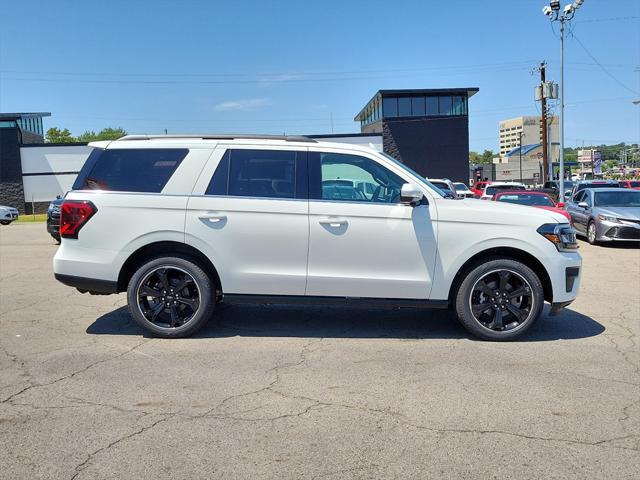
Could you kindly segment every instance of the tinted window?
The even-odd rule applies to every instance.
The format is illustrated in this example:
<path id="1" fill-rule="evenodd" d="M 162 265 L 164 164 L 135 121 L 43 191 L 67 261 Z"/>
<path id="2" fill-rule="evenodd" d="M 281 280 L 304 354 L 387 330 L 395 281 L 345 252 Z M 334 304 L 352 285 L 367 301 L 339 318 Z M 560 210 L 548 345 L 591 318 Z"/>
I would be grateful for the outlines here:
<path id="1" fill-rule="evenodd" d="M 398 105 L 397 98 L 391 98 L 387 97 L 383 99 L 383 115 L 386 117 L 394 117 L 398 116 Z"/>
<path id="2" fill-rule="evenodd" d="M 432 97 L 426 97 L 426 115 L 439 115 L 438 97 L 434 96 L 430 96 Z"/>
<path id="3" fill-rule="evenodd" d="M 424 116 L 425 114 L 425 97 L 412 97 L 412 115 L 415 116 Z"/>
<path id="4" fill-rule="evenodd" d="M 524 205 L 535 206 L 539 206 L 554 207 L 555 205 L 550 198 L 545 195 L 540 195 L 523 193 L 521 194 L 503 194 L 499 196 L 497 200 L 501 202 L 511 203 Z"/>
<path id="5" fill-rule="evenodd" d="M 486 187 L 485 193 L 489 195 L 493 195 L 498 192 L 503 191 L 511 191 L 526 190 L 526 188 L 519 186 L 515 185 L 502 185 L 494 186 L 490 185 Z"/>
<path id="6" fill-rule="evenodd" d="M 160 193 L 178 166 L 188 153 L 188 149 L 94 149 L 85 163 L 73 186 L 73 190 L 99 190 Z"/>
<path id="7" fill-rule="evenodd" d="M 297 168 L 300 162 L 304 160 L 302 153 L 292 151 L 256 150 L 237 149 L 239 150 L 227 150 L 216 169 L 205 194 L 212 195 L 219 195 L 272 198 L 295 198 L 306 192 L 305 188 L 295 188 L 299 184 L 305 183 L 296 180 L 297 174 L 304 174 L 304 169 Z"/>
<path id="8" fill-rule="evenodd" d="M 398 112 L 399 116 L 411 116 L 411 98 L 409 97 L 401 97 L 399 98 L 398 99 Z"/>
<path id="9" fill-rule="evenodd" d="M 452 113 L 452 97 L 448 96 L 443 96 L 439 97 L 439 114 L 442 115 L 451 115 Z"/>
<path id="10" fill-rule="evenodd" d="M 356 202 L 385 203 L 398 203 L 400 199 L 400 190 L 405 181 L 400 177 L 375 161 L 361 156 L 330 153 L 310 153 L 310 168 L 312 172 L 312 190 L 309 196 L 315 199 Z"/>

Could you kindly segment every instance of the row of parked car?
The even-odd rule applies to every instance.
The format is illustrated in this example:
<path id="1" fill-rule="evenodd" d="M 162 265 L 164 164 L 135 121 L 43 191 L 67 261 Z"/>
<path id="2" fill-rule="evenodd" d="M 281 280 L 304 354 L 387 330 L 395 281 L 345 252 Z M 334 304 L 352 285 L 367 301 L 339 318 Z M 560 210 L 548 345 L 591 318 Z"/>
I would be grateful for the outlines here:
<path id="1" fill-rule="evenodd" d="M 471 189 L 461 183 L 454 183 L 444 179 L 430 179 L 430 181 L 452 198 L 460 197 L 511 203 L 549 210 L 562 215 L 569 220 L 579 235 L 584 236 L 591 243 L 619 241 L 640 241 L 640 180 L 587 180 L 575 182 L 568 180 L 564 182 L 564 195 L 560 195 L 559 181 L 547 182 L 542 189 L 532 190 L 522 183 L 512 182 L 492 182 L 486 181 L 476 182 Z"/>

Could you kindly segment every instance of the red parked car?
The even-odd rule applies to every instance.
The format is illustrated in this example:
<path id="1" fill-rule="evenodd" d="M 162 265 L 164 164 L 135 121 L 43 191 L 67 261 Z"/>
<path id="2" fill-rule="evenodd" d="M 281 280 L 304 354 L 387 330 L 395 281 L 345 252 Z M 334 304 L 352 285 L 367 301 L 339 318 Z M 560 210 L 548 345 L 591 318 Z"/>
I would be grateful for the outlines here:
<path id="1" fill-rule="evenodd" d="M 543 192 L 529 191 L 506 191 L 498 193 L 493 196 L 492 200 L 502 202 L 524 205 L 540 208 L 564 215 L 571 224 L 571 216 L 564 208 L 565 204 L 561 202 L 555 203 L 549 195 Z"/>
<path id="2" fill-rule="evenodd" d="M 486 181 L 479 181 L 474 183 L 470 190 L 473 192 L 475 198 L 480 198 L 482 195 L 486 186 L 492 182 Z"/>
<path id="3" fill-rule="evenodd" d="M 633 189 L 640 190 L 640 180 L 620 180 L 619 182 L 619 186 L 623 188 L 629 188 Z"/>

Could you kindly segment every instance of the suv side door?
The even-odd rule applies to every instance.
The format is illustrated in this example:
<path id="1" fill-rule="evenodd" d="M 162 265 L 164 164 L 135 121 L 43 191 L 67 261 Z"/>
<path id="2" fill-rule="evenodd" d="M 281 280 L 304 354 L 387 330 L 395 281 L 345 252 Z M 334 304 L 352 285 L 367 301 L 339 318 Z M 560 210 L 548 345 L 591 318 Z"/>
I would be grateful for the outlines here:
<path id="1" fill-rule="evenodd" d="M 185 231 L 185 242 L 194 246 L 207 255 L 218 271 L 225 294 L 305 295 L 308 242 L 308 199 L 307 152 L 300 148 L 280 146 L 245 146 L 233 144 L 218 146 L 201 174 L 187 207 Z"/>
<path id="2" fill-rule="evenodd" d="M 410 182 L 402 177 L 399 167 L 395 172 L 371 156 L 338 150 L 322 151 L 309 147 L 309 255 L 306 295 L 325 296 L 429 299 L 433 280 L 436 251 L 436 234 L 434 227 L 435 206 L 424 204 L 414 207 L 400 203 L 400 189 L 402 184 Z M 369 194 L 344 185 L 344 180 L 360 181 L 375 184 L 375 190 Z"/>

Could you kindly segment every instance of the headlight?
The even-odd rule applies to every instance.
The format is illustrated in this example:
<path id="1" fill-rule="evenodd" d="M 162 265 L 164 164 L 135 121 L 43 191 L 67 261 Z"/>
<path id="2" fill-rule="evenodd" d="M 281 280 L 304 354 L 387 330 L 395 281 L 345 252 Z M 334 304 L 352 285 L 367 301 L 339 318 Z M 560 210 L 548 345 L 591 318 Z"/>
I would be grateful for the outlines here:
<path id="1" fill-rule="evenodd" d="M 600 214 L 599 213 L 598 218 L 599 220 L 614 223 L 621 223 L 619 219 L 615 217 L 608 216 Z"/>
<path id="2" fill-rule="evenodd" d="M 537 229 L 537 232 L 553 243 L 560 252 L 577 250 L 578 246 L 576 236 L 576 231 L 567 224 L 544 224 Z"/>

